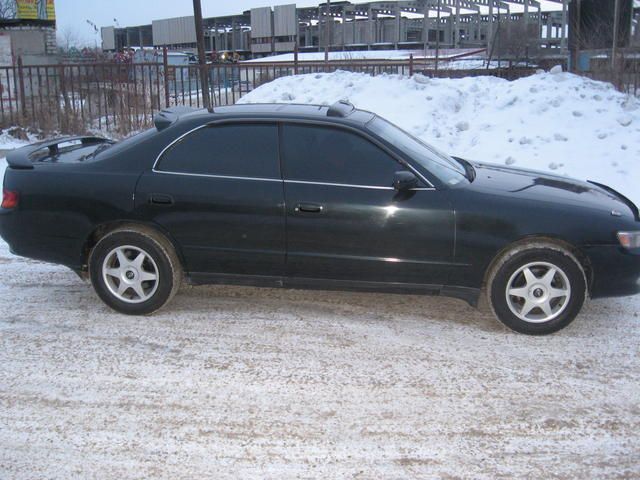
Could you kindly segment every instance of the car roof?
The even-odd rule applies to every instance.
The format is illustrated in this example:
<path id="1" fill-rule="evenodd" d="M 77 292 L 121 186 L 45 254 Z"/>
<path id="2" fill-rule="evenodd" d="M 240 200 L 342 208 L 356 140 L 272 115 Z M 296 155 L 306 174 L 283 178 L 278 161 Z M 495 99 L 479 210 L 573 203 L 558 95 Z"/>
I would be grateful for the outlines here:
<path id="1" fill-rule="evenodd" d="M 278 116 L 282 115 L 309 116 L 327 116 L 328 106 L 317 105 L 289 104 L 263 103 L 265 104 L 239 104 L 217 107 L 212 112 L 222 114 L 273 114 Z"/>
<path id="2" fill-rule="evenodd" d="M 168 108 L 158 113 L 154 119 L 158 131 L 163 130 L 172 124 L 187 122 L 191 124 L 204 123 L 219 120 L 238 118 L 244 120 L 254 118 L 280 120 L 309 120 L 327 123 L 338 123 L 349 124 L 361 127 L 375 117 L 373 113 L 357 109 L 351 104 L 345 101 L 341 101 L 331 105 L 287 104 L 272 103 L 252 104 L 238 104 L 226 106 L 216 106 L 212 111 L 201 108 L 184 107 L 180 106 Z"/>
<path id="3" fill-rule="evenodd" d="M 239 104 L 216 107 L 212 110 L 214 115 L 224 115 L 244 117 L 257 116 L 278 119 L 293 119 L 320 120 L 363 125 L 372 119 L 375 115 L 370 112 L 356 109 L 353 105 L 345 101 L 341 101 L 330 105 L 313 105 L 307 104 L 273 103 Z"/>

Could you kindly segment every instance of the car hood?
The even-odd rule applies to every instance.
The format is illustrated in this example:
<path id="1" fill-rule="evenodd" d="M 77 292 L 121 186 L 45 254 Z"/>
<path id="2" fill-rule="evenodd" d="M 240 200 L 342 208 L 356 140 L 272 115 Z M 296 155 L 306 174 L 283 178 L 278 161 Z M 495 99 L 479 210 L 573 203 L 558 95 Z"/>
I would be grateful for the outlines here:
<path id="1" fill-rule="evenodd" d="M 506 193 L 524 198 L 549 202 L 554 202 L 573 205 L 605 211 L 631 215 L 637 218 L 638 214 L 635 205 L 616 191 L 605 186 L 538 171 L 477 162 L 470 162 L 476 170 L 476 177 L 472 185 L 477 189 L 499 193 Z"/>

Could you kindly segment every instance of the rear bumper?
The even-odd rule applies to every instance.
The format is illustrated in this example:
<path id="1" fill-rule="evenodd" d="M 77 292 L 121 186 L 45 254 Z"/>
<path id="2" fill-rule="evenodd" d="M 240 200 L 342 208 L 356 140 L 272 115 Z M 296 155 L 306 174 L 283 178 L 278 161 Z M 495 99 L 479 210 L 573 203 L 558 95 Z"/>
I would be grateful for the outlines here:
<path id="1" fill-rule="evenodd" d="M 640 249 L 627 250 L 619 246 L 590 246 L 582 249 L 590 260 L 592 271 L 591 297 L 596 298 L 635 295 L 640 292 Z"/>
<path id="2" fill-rule="evenodd" d="M 9 246 L 11 252 L 16 255 L 52 263 L 61 264 L 77 270 L 82 267 L 80 254 L 82 246 L 78 239 L 53 235 L 38 228 L 37 223 L 20 221 L 19 212 L 0 208 L 0 236 Z"/>

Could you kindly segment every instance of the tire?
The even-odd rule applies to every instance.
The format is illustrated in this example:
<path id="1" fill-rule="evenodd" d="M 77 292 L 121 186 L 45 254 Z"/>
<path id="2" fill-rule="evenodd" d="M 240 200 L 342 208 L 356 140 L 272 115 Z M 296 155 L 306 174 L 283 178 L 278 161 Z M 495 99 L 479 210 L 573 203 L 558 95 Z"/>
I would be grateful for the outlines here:
<path id="1" fill-rule="evenodd" d="M 587 296 L 587 282 L 584 270 L 574 255 L 559 246 L 541 243 L 531 243 L 515 248 L 500 258 L 490 272 L 487 284 L 487 297 L 494 314 L 504 325 L 517 332 L 532 335 L 544 335 L 554 333 L 568 326 L 576 317 L 581 310 Z"/>
<path id="2" fill-rule="evenodd" d="M 99 240 L 91 252 L 89 259 L 89 272 L 92 284 L 96 292 L 103 302 L 118 312 L 130 315 L 141 315 L 150 314 L 161 308 L 170 301 L 179 289 L 182 277 L 182 269 L 174 248 L 166 238 L 151 229 L 133 226 L 120 228 L 109 233 Z"/>

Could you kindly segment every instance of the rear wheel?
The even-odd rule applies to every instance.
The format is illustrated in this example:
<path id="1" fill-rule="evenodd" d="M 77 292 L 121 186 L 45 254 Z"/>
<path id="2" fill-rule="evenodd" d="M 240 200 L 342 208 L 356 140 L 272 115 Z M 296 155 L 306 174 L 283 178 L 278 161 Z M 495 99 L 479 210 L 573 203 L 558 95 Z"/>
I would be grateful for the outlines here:
<path id="1" fill-rule="evenodd" d="M 104 302 L 116 311 L 127 314 L 149 314 L 163 307 L 175 294 L 180 286 L 182 273 L 178 259 L 172 246 L 165 238 L 153 231 L 142 227 L 130 227 L 113 231 L 102 238 L 93 249 L 89 261 L 89 268 L 92 283 L 96 292 Z"/>
<path id="2" fill-rule="evenodd" d="M 554 333 L 570 324 L 580 312 L 587 294 L 587 284 L 583 268 L 572 253 L 554 245 L 536 244 L 515 249 L 503 256 L 493 268 L 488 280 L 488 299 L 495 314 L 502 323 L 520 333 L 539 335 Z"/>

